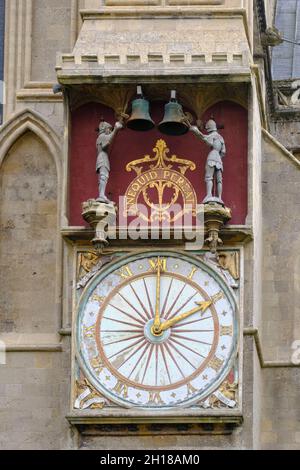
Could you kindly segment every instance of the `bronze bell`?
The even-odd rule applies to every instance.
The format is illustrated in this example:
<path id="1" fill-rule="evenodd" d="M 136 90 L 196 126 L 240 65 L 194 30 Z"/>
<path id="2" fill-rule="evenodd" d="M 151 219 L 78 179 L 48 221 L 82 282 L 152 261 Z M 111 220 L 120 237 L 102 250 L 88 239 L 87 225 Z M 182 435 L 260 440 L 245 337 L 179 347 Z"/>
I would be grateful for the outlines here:
<path id="1" fill-rule="evenodd" d="M 159 124 L 158 128 L 161 133 L 169 135 L 176 136 L 183 135 L 187 133 L 189 129 L 187 125 L 182 121 L 185 117 L 182 106 L 177 102 L 176 95 L 176 91 L 172 89 L 171 95 L 171 99 L 169 103 L 165 107 L 165 113 L 163 121 Z"/>
<path id="2" fill-rule="evenodd" d="M 139 131 L 147 131 L 153 129 L 155 126 L 155 124 L 151 118 L 149 112 L 149 103 L 143 96 L 142 89 L 139 85 L 137 88 L 137 97 L 132 103 L 132 112 L 131 116 L 127 122 L 127 127 L 132 130 Z"/>

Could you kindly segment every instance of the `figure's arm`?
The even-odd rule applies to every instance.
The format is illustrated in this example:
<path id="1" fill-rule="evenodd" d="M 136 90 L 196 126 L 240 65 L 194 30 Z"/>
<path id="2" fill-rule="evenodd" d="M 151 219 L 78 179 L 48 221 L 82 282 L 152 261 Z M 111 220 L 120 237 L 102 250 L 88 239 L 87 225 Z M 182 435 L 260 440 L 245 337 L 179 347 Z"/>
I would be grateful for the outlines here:
<path id="1" fill-rule="evenodd" d="M 211 141 L 210 143 L 206 135 L 201 132 L 197 126 L 190 126 L 190 128 L 189 130 L 197 137 L 208 145 L 211 146 Z"/>
<path id="2" fill-rule="evenodd" d="M 205 138 L 204 134 L 200 131 L 198 127 L 196 126 L 191 125 L 189 129 L 194 135 L 202 140 L 206 139 Z"/>
<path id="3" fill-rule="evenodd" d="M 121 122 L 117 121 L 113 130 L 109 136 L 109 138 L 107 142 L 103 145 L 102 143 L 102 149 L 104 150 L 108 150 L 108 147 L 111 145 L 119 130 L 123 128 L 123 124 Z"/>
<path id="4" fill-rule="evenodd" d="M 226 154 L 226 148 L 224 140 L 223 139 L 222 146 L 220 153 L 222 158 L 224 158 Z"/>
<path id="5" fill-rule="evenodd" d="M 122 128 L 124 127 L 122 122 L 121 121 L 117 121 L 115 124 L 115 126 L 113 132 L 117 133 L 120 129 L 124 129 Z"/>
<path id="6" fill-rule="evenodd" d="M 113 130 L 111 134 L 110 135 L 109 141 L 109 145 L 112 143 L 117 134 L 119 130 L 123 128 L 123 124 L 121 122 L 117 121 Z"/>

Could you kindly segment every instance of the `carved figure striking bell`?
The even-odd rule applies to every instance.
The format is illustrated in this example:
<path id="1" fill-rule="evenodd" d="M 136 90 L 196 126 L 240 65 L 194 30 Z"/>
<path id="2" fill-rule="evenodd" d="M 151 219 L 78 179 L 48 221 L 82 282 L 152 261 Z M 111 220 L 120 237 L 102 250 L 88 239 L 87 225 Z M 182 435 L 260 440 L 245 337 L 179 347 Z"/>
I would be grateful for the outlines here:
<path id="1" fill-rule="evenodd" d="M 132 112 L 131 116 L 127 122 L 127 127 L 132 130 L 139 131 L 147 131 L 153 129 L 155 126 L 155 124 L 151 118 L 149 111 L 149 102 L 143 97 L 142 92 L 142 88 L 138 86 L 137 91 L 138 96 L 132 103 Z"/>
<path id="2" fill-rule="evenodd" d="M 165 113 L 163 121 L 159 124 L 158 128 L 161 133 L 169 135 L 176 136 L 183 135 L 187 133 L 189 129 L 188 125 L 184 122 L 183 122 L 186 117 L 184 113 L 181 105 L 177 102 L 176 95 L 176 91 L 172 90 L 171 95 L 171 99 L 169 103 L 165 107 Z"/>

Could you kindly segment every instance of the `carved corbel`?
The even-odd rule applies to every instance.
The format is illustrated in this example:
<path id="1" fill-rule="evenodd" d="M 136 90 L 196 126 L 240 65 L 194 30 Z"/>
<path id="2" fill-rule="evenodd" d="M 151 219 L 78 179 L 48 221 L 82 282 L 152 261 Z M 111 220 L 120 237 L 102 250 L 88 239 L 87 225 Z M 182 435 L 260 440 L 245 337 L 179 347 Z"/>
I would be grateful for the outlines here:
<path id="1" fill-rule="evenodd" d="M 224 224 L 230 220 L 232 216 L 230 209 L 218 203 L 211 202 L 204 205 L 204 219 L 205 229 L 209 236 L 205 239 L 205 243 L 209 246 L 211 253 L 216 253 L 219 247 L 223 245 L 222 240 L 219 235 L 220 231 Z"/>
<path id="2" fill-rule="evenodd" d="M 108 231 L 109 227 L 115 226 L 116 216 L 116 207 L 112 203 L 110 204 L 99 202 L 93 199 L 83 203 L 82 208 L 83 209 L 82 216 L 87 223 L 95 230 L 95 237 L 91 240 L 97 252 L 102 253 L 104 247 L 108 245 Z"/>

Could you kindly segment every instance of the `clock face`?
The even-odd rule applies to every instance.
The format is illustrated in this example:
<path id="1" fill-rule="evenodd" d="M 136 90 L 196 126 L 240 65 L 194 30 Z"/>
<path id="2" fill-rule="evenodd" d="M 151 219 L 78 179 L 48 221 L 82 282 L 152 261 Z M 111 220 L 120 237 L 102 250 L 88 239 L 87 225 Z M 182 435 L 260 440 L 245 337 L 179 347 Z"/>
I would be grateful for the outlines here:
<path id="1" fill-rule="evenodd" d="M 77 359 L 87 377 L 95 387 L 110 400 L 124 407 L 139 407 L 147 409 L 171 409 L 179 406 L 188 407 L 201 400 L 217 389 L 229 372 L 236 354 L 237 342 L 237 310 L 234 296 L 222 278 L 211 268 L 196 258 L 169 252 L 151 252 L 128 257 L 109 267 L 96 277 L 86 289 L 80 301 L 77 322 Z"/>

